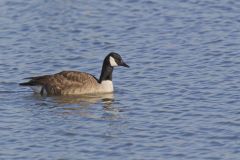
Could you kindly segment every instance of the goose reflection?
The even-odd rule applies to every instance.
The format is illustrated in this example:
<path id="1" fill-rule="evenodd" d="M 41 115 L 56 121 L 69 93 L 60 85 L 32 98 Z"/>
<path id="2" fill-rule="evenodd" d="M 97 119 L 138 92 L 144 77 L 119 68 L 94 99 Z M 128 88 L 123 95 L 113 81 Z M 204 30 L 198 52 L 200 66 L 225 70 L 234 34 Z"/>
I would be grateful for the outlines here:
<path id="1" fill-rule="evenodd" d="M 104 94 L 97 94 L 87 95 L 83 95 L 75 96 L 77 95 L 69 96 L 58 96 L 54 97 L 54 99 L 57 103 L 65 105 L 66 104 L 80 104 L 78 105 L 87 107 L 97 103 L 102 102 L 105 108 L 106 107 L 110 107 L 112 104 L 114 100 L 114 94 L 112 93 L 108 93 Z"/>
<path id="2" fill-rule="evenodd" d="M 62 106 L 61 108 L 65 111 L 64 114 L 79 114 L 84 117 L 88 118 L 101 119 L 113 119 L 117 118 L 118 113 L 119 109 L 113 106 L 114 98 L 114 94 L 112 93 L 108 93 L 106 94 L 97 94 L 91 95 L 71 96 L 62 96 L 54 97 L 54 101 Z M 99 106 L 99 104 L 103 107 L 101 108 L 97 107 L 97 108 L 94 107 Z M 99 110 L 103 110 L 105 112 L 100 111 L 100 113 Z"/>
<path id="3" fill-rule="evenodd" d="M 58 108 L 58 113 L 60 113 L 64 115 L 79 115 L 82 117 L 101 120 L 116 120 L 120 118 L 120 114 L 119 113 L 123 111 L 121 110 L 113 104 L 115 104 L 114 99 L 114 94 L 112 93 L 108 93 L 104 94 L 100 94 L 84 95 L 62 96 L 57 96 L 45 97 L 34 94 L 34 96 L 37 101 L 36 105 L 41 106 L 45 105 L 43 106 L 50 108 Z"/>

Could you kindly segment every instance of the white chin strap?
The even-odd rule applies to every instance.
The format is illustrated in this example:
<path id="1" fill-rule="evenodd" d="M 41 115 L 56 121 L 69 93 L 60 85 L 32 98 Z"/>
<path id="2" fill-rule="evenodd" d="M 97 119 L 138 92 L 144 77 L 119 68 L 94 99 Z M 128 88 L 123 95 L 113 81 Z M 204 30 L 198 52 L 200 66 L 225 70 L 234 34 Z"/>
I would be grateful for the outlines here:
<path id="1" fill-rule="evenodd" d="M 110 65 L 113 67 L 118 66 L 118 65 L 113 57 L 110 56 L 109 61 L 110 61 Z"/>

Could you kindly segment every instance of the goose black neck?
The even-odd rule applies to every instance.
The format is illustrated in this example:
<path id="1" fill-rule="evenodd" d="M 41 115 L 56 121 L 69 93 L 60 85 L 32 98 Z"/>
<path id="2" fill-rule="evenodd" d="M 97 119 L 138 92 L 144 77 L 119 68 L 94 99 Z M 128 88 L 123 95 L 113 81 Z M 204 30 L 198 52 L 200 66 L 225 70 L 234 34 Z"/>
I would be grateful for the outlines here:
<path id="1" fill-rule="evenodd" d="M 112 76 L 113 68 L 110 64 L 110 63 L 105 60 L 103 63 L 102 69 L 99 81 L 100 83 L 105 80 L 109 80 L 112 81 Z"/>

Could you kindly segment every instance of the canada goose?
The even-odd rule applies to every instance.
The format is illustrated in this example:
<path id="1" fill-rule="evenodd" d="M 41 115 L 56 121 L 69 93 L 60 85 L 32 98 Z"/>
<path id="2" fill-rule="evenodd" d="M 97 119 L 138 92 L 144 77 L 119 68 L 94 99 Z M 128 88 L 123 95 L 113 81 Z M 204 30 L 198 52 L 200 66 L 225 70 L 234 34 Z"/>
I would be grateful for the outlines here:
<path id="1" fill-rule="evenodd" d="M 105 58 L 103 62 L 101 74 L 99 79 L 88 73 L 75 71 L 64 71 L 51 75 L 47 75 L 25 78 L 27 79 L 31 79 L 27 82 L 22 83 L 18 84 L 22 86 L 27 86 L 31 87 L 34 91 L 34 92 L 39 93 L 42 95 L 75 95 L 86 94 L 105 93 L 112 92 L 114 91 L 113 87 L 112 78 L 113 67 L 121 66 L 128 67 L 129 67 L 122 59 L 120 55 L 118 53 L 110 52 Z"/>

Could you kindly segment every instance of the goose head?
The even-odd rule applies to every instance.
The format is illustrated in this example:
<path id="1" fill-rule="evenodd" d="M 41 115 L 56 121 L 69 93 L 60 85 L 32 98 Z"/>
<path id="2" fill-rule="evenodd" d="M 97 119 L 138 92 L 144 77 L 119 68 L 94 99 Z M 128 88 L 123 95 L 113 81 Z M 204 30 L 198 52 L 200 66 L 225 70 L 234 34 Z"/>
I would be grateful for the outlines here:
<path id="1" fill-rule="evenodd" d="M 124 62 L 122 58 L 118 53 L 112 52 L 110 53 L 106 56 L 106 57 L 104 61 L 105 63 L 111 65 L 109 66 L 113 67 L 121 66 L 129 68 L 129 66 Z"/>
<path id="2" fill-rule="evenodd" d="M 129 66 L 124 62 L 122 58 L 118 53 L 112 52 L 108 54 L 105 58 L 103 62 L 102 70 L 99 80 L 100 83 L 105 80 L 109 80 L 112 81 L 112 76 L 113 68 L 119 66 L 128 67 L 129 69 Z"/>

